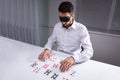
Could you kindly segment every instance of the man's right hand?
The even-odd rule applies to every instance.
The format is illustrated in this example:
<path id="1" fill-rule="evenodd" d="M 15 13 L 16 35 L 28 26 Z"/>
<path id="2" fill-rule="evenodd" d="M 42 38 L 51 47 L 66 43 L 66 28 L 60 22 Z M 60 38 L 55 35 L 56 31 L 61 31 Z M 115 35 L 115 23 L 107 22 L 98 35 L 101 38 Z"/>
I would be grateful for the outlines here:
<path id="1" fill-rule="evenodd" d="M 46 49 L 38 56 L 38 58 L 39 60 L 44 61 L 45 61 L 45 60 L 46 55 L 49 59 L 50 57 L 50 50 Z"/>

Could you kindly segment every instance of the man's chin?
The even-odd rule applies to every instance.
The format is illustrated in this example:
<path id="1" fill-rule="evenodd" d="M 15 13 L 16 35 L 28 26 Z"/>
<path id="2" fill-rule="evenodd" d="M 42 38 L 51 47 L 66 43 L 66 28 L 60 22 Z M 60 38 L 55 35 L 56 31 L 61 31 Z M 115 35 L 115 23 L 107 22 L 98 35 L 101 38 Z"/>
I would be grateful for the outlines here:
<path id="1" fill-rule="evenodd" d="M 68 28 L 68 26 L 63 25 L 64 28 Z"/>

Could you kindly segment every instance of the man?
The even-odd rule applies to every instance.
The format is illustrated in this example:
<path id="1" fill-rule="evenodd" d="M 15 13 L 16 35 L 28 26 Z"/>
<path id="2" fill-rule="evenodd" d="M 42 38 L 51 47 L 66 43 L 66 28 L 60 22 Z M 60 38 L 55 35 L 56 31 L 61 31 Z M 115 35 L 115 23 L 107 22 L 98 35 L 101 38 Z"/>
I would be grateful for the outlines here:
<path id="1" fill-rule="evenodd" d="M 45 59 L 45 56 L 49 56 L 47 57 L 50 58 L 50 53 L 54 43 L 58 43 L 57 50 L 60 51 L 71 54 L 71 56 L 66 58 L 62 61 L 61 62 L 60 68 L 61 72 L 65 72 L 66 71 L 75 63 L 80 63 L 88 60 L 92 57 L 93 53 L 93 50 L 89 35 L 89 34 L 86 27 L 80 23 L 76 22 L 74 18 L 75 18 L 74 12 L 74 8 L 71 2 L 69 2 L 65 1 L 67 2 L 62 2 L 59 6 L 58 10 L 59 12 L 59 18 L 61 22 L 56 24 L 54 27 L 53 33 L 52 34 L 49 38 L 47 43 L 44 48 L 45 48 L 43 52 L 38 56 L 38 59 L 43 60 Z"/>

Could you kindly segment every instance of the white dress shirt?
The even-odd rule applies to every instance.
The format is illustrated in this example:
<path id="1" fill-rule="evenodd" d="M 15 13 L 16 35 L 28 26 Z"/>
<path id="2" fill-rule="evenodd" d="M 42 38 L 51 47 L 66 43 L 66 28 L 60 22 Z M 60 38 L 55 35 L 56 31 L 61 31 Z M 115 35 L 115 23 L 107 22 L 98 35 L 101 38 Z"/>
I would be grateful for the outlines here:
<path id="1" fill-rule="evenodd" d="M 73 24 L 67 29 L 63 27 L 61 23 L 57 23 L 54 27 L 53 33 L 52 34 L 49 38 L 47 43 L 44 48 L 46 49 L 46 48 L 50 50 L 51 50 L 54 44 L 57 43 L 58 47 L 57 45 L 57 50 L 60 51 L 62 51 L 66 53 L 71 54 L 74 59 L 76 63 L 83 62 L 90 59 L 93 55 L 93 50 L 92 45 L 91 43 L 89 34 L 87 29 L 83 24 L 79 23 L 74 20 Z M 83 47 L 83 51 L 81 47 L 81 45 Z"/>

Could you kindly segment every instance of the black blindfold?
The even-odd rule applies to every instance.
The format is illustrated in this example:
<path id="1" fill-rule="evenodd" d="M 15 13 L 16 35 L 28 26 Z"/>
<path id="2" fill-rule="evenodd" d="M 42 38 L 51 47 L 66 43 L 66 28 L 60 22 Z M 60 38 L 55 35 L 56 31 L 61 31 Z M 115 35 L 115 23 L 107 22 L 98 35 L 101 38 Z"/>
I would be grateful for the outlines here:
<path id="1" fill-rule="evenodd" d="M 70 19 L 70 17 L 66 16 L 62 17 L 59 17 L 60 21 L 63 22 L 68 22 Z"/>

